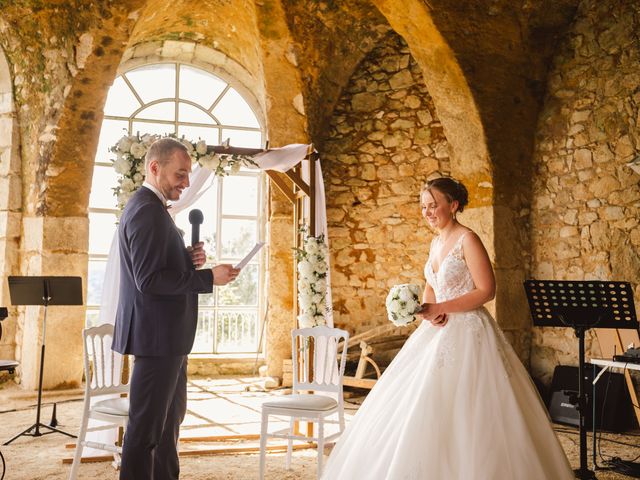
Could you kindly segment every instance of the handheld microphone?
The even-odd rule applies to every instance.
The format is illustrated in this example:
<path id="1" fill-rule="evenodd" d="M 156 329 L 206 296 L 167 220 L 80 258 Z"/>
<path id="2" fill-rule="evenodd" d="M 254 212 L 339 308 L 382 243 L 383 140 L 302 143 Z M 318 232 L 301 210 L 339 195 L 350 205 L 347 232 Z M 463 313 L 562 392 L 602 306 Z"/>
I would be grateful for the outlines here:
<path id="1" fill-rule="evenodd" d="M 189 221 L 192 225 L 191 244 L 193 246 L 199 242 L 199 236 L 200 226 L 203 222 L 204 218 L 203 213 L 198 209 L 194 209 L 189 212 Z"/>

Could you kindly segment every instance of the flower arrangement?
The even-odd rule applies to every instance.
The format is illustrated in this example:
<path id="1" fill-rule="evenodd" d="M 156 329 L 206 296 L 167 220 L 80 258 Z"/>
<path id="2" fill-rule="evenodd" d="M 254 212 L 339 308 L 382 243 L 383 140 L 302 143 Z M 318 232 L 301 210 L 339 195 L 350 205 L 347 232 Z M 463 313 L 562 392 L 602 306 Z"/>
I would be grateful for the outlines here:
<path id="1" fill-rule="evenodd" d="M 326 277 L 328 268 L 327 263 L 328 248 L 325 242 L 324 235 L 315 236 L 307 235 L 307 229 L 303 227 L 304 240 L 302 249 L 296 249 L 296 254 L 298 261 L 298 301 L 301 313 L 298 317 L 300 327 L 305 328 L 326 325 L 325 313 L 327 307 L 326 303 L 327 287 Z"/>
<path id="2" fill-rule="evenodd" d="M 154 141 L 162 137 L 158 135 L 145 134 L 141 136 L 138 132 L 136 135 L 125 135 L 109 150 L 117 156 L 112 160 L 114 169 L 119 176 L 118 181 L 118 186 L 113 189 L 117 200 L 117 207 L 120 214 L 129 199 L 144 181 L 145 171 L 145 157 L 149 148 Z M 205 140 L 194 142 L 182 138 L 178 138 L 174 135 L 164 135 L 170 137 L 175 138 L 184 144 L 193 161 L 210 170 L 217 176 L 223 176 L 237 173 L 242 166 L 251 167 L 258 167 L 250 157 L 233 154 L 223 154 L 209 153 Z"/>
<path id="3" fill-rule="evenodd" d="M 386 306 L 389 320 L 397 326 L 402 326 L 414 322 L 416 319 L 415 314 L 422 308 L 419 300 L 420 290 L 420 286 L 413 284 L 400 284 L 392 287 L 386 299 Z"/>

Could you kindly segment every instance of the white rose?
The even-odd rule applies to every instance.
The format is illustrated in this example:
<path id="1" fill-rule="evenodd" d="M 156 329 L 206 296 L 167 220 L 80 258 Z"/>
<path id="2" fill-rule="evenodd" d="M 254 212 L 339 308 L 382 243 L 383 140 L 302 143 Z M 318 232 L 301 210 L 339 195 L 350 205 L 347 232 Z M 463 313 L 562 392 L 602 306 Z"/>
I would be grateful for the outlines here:
<path id="1" fill-rule="evenodd" d="M 142 143 L 138 143 L 136 142 L 131 145 L 131 154 L 137 159 L 141 159 L 145 156 L 146 152 L 146 149 Z"/>
<path id="2" fill-rule="evenodd" d="M 299 294 L 298 299 L 299 304 L 300 308 L 304 311 L 308 311 L 311 307 L 312 303 L 312 296 L 311 296 L 307 294 Z"/>
<path id="3" fill-rule="evenodd" d="M 326 293 L 327 286 L 326 281 L 326 280 L 322 278 L 317 280 L 315 284 L 315 288 L 316 292 L 321 293 Z"/>
<path id="4" fill-rule="evenodd" d="M 317 293 L 312 296 L 312 303 L 316 305 L 319 305 L 322 301 L 324 297 L 323 295 Z"/>
<path id="5" fill-rule="evenodd" d="M 304 294 L 312 294 L 311 284 L 308 280 L 304 278 L 300 278 L 298 281 L 298 291 Z"/>
<path id="6" fill-rule="evenodd" d="M 413 299 L 406 302 L 405 308 L 409 315 L 413 315 L 416 311 L 419 304 Z"/>
<path id="7" fill-rule="evenodd" d="M 114 163 L 114 167 L 115 171 L 119 174 L 124 175 L 129 173 L 131 168 L 131 165 L 127 159 L 123 157 L 117 159 Z"/>
<path id="8" fill-rule="evenodd" d="M 321 313 L 314 316 L 314 326 L 322 326 L 326 325 L 326 321 L 324 315 L 324 313 Z"/>
<path id="9" fill-rule="evenodd" d="M 318 253 L 319 251 L 318 245 L 315 239 L 316 238 L 309 237 L 306 242 L 305 247 L 305 252 L 306 250 L 309 254 L 314 255 Z"/>
<path id="10" fill-rule="evenodd" d="M 227 168 L 229 162 L 228 161 L 226 158 L 221 158 L 220 161 L 220 168 L 224 169 Z"/>
<path id="11" fill-rule="evenodd" d="M 304 313 L 298 316 L 298 318 L 299 324 L 301 328 L 309 328 L 314 326 L 314 318 L 311 314 L 307 313 Z"/>
<path id="12" fill-rule="evenodd" d="M 237 162 L 232 165 L 230 170 L 231 174 L 237 174 L 240 170 L 241 166 L 240 162 Z"/>
<path id="13" fill-rule="evenodd" d="M 200 155 L 205 155 L 207 152 L 207 146 L 206 141 L 202 140 L 201 140 L 197 142 L 195 150 Z"/>
<path id="14" fill-rule="evenodd" d="M 117 149 L 125 153 L 129 153 L 132 143 L 132 141 L 128 135 L 124 135 L 118 142 L 117 145 Z"/>
<path id="15" fill-rule="evenodd" d="M 308 278 L 312 276 L 314 271 L 313 266 L 309 261 L 305 260 L 298 262 L 298 271 L 301 275 L 304 278 Z"/>
<path id="16" fill-rule="evenodd" d="M 134 188 L 135 186 L 133 181 L 129 178 L 124 178 L 121 183 L 120 186 L 123 191 L 127 192 L 131 192 Z"/>
<path id="17" fill-rule="evenodd" d="M 145 134 L 141 137 L 141 141 L 144 145 L 144 146 L 148 148 L 156 139 L 156 136 L 153 136 L 149 134 Z"/>
<path id="18" fill-rule="evenodd" d="M 414 296 L 412 291 L 410 290 L 408 286 L 405 287 L 400 289 L 398 293 L 398 298 L 401 300 L 407 302 L 405 301 L 413 300 Z"/>
<path id="19" fill-rule="evenodd" d="M 133 180 L 137 183 L 141 183 L 144 179 L 143 175 L 139 173 L 135 173 L 133 177 Z"/>
<path id="20" fill-rule="evenodd" d="M 395 299 L 391 301 L 389 307 L 389 311 L 393 313 L 398 313 L 402 308 L 402 307 L 399 301 Z"/>
<path id="21" fill-rule="evenodd" d="M 315 264 L 315 271 L 320 274 L 323 274 L 327 272 L 327 265 L 324 259 L 318 259 Z"/>

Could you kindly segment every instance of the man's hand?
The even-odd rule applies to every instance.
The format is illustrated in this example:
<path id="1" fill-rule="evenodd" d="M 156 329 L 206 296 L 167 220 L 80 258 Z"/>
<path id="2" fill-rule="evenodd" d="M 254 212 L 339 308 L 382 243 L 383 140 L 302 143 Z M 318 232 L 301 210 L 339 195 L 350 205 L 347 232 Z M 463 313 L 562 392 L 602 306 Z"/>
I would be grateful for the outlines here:
<path id="1" fill-rule="evenodd" d="M 191 258 L 193 264 L 196 269 L 201 267 L 206 261 L 206 254 L 204 250 L 204 242 L 200 242 L 193 246 L 188 246 L 187 250 Z"/>
<path id="2" fill-rule="evenodd" d="M 219 286 L 225 285 L 236 279 L 236 278 L 240 272 L 240 269 L 235 269 L 232 265 L 228 264 L 222 264 L 216 266 L 212 268 L 214 279 L 213 284 Z"/>

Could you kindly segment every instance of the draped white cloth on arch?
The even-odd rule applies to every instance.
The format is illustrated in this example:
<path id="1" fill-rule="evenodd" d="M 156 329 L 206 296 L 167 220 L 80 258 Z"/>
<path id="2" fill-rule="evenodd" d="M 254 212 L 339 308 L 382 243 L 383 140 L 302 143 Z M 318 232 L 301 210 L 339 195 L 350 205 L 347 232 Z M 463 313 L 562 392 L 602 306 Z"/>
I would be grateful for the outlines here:
<path id="1" fill-rule="evenodd" d="M 111 244 L 104 279 L 99 315 L 97 324 L 114 324 L 118 305 L 120 269 L 120 262 L 117 229 Z M 260 170 L 272 170 L 280 172 L 286 172 L 303 160 L 312 146 L 305 144 L 292 144 L 284 147 L 271 149 L 257 154 L 252 158 Z M 183 191 L 179 200 L 173 203 L 169 209 L 169 213 L 174 217 L 179 213 L 195 203 L 206 191 L 212 184 L 210 180 L 213 175 L 211 170 L 195 165 L 190 176 L 190 186 Z M 316 195 L 316 235 L 325 234 L 325 240 L 328 244 L 325 194 L 323 176 L 320 161 L 316 161 L 315 191 Z M 108 444 L 116 441 L 116 430 L 105 430 L 87 433 L 87 440 Z M 326 302 L 328 307 L 325 318 L 328 326 L 333 326 L 333 319 L 330 282 L 330 269 L 327 268 L 327 293 Z M 309 172 L 310 162 L 302 162 L 302 178 L 308 182 L 310 177 Z M 83 457 L 98 455 L 97 451 L 86 447 L 83 452 Z M 305 210 L 309 210 L 309 199 L 305 198 Z"/>

